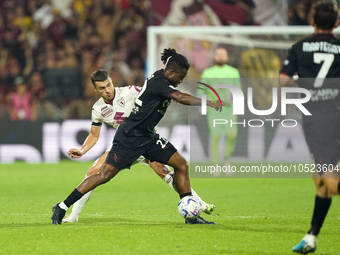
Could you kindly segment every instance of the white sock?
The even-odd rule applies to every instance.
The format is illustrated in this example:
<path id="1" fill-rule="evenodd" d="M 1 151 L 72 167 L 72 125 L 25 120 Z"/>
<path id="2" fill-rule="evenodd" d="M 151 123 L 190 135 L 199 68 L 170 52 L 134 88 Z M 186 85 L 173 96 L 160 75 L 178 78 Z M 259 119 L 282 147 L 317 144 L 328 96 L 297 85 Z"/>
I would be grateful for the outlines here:
<path id="1" fill-rule="evenodd" d="M 163 179 L 175 192 L 176 190 L 173 183 L 173 173 L 168 173 Z"/>
<path id="2" fill-rule="evenodd" d="M 62 203 L 59 203 L 59 207 L 64 210 L 67 211 L 69 207 L 66 206 L 64 202 L 60 202 Z"/>
<path id="3" fill-rule="evenodd" d="M 76 218 L 76 220 L 79 216 L 85 204 L 91 197 L 94 191 L 94 189 L 89 191 L 85 194 L 75 203 L 74 204 L 72 208 L 72 213 L 71 211 L 70 217 Z M 85 180 L 88 176 L 86 174 Z"/>
<path id="4" fill-rule="evenodd" d="M 70 213 L 70 217 L 74 218 L 78 218 L 86 202 L 89 201 L 89 200 L 92 195 L 94 191 L 94 190 L 95 189 L 91 190 L 82 196 L 82 198 L 80 199 L 73 205 L 71 215 Z"/>
<path id="5" fill-rule="evenodd" d="M 201 199 L 195 191 L 191 188 L 192 195 L 202 203 L 202 207 L 205 208 L 207 204 L 206 202 Z"/>
<path id="6" fill-rule="evenodd" d="M 164 167 L 168 173 L 163 179 L 173 190 L 177 192 L 173 182 L 173 177 L 174 171 L 173 173 L 167 165 L 164 165 Z M 191 188 L 192 195 L 201 202 L 203 207 L 204 207 L 208 204 L 202 200 L 195 191 Z"/>

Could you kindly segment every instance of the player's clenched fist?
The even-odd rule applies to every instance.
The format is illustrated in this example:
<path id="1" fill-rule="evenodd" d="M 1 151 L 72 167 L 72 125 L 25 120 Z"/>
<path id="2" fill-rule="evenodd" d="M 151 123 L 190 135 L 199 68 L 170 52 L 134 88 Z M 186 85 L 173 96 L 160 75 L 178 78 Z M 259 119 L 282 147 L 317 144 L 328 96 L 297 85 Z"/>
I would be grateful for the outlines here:
<path id="1" fill-rule="evenodd" d="M 70 149 L 67 153 L 71 158 L 80 158 L 83 154 L 79 149 L 73 148 L 74 149 Z"/>

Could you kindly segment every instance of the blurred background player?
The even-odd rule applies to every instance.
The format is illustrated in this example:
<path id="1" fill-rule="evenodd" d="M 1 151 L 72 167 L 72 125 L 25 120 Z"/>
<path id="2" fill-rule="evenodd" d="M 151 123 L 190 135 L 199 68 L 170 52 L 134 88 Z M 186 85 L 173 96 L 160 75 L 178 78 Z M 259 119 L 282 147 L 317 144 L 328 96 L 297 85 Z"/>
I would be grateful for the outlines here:
<path id="1" fill-rule="evenodd" d="M 104 122 L 112 126 L 117 129 L 122 121 L 130 114 L 136 98 L 141 88 L 136 86 L 114 87 L 111 79 L 107 71 L 99 69 L 91 75 L 92 86 L 96 93 L 102 97 L 92 106 L 92 122 L 90 134 L 88 136 L 80 149 L 73 148 L 68 151 L 68 155 L 72 158 L 80 158 L 92 148 L 99 139 L 101 127 Z M 150 167 L 173 189 L 175 190 L 173 183 L 173 173 L 168 166 L 155 162 L 150 162 L 143 157 L 141 157 L 133 163 L 149 163 Z M 91 190 L 84 195 L 81 199 L 76 202 L 73 206 L 71 214 L 61 222 L 70 223 L 77 222 L 80 214 L 85 204 L 93 194 L 94 190 Z M 88 170 L 86 177 L 90 176 L 99 172 L 110 150 L 110 147 L 105 153 L 98 158 Z M 206 203 L 192 189 L 192 194 L 201 201 L 205 213 L 210 214 L 215 207 Z M 208 223 L 202 220 L 198 222 L 196 220 L 195 223 Z"/>
<path id="2" fill-rule="evenodd" d="M 238 128 L 237 130 L 237 125 L 217 125 L 213 128 L 213 119 L 221 119 L 221 115 L 217 113 L 213 108 L 207 108 L 207 119 L 210 135 L 210 147 L 213 163 L 215 164 L 219 163 L 219 142 L 222 136 L 226 135 L 226 140 L 224 158 L 224 165 L 229 165 L 228 160 L 234 151 L 236 143 Z M 215 51 L 214 60 L 215 65 L 204 70 L 201 76 L 201 81 L 213 87 L 217 84 L 229 84 L 234 85 L 241 89 L 242 89 L 240 82 L 240 76 L 239 71 L 235 68 L 226 64 L 229 59 L 228 53 L 226 49 L 219 46 Z M 223 112 L 223 118 L 229 121 L 237 122 L 237 116 L 233 115 L 232 93 L 226 89 L 216 89 L 217 92 L 222 100 L 226 102 L 228 106 Z M 201 95 L 205 92 L 199 89 L 197 91 L 197 95 Z"/>
<path id="3" fill-rule="evenodd" d="M 306 140 L 310 150 L 313 154 L 316 165 L 314 176 L 314 182 L 316 189 L 315 205 L 310 229 L 300 242 L 292 248 L 294 252 L 306 254 L 316 250 L 318 235 L 331 205 L 332 195 L 339 195 L 340 191 L 340 172 L 337 165 L 340 159 L 340 100 L 339 96 L 340 60 L 340 40 L 336 38 L 332 32 L 338 25 L 339 8 L 333 1 L 320 1 L 313 6 L 313 16 L 312 25 L 316 28 L 313 35 L 300 41 L 292 46 L 281 70 L 280 75 L 280 85 L 285 86 L 292 85 L 293 81 L 291 77 L 297 72 L 299 79 L 298 86 L 309 90 L 312 96 L 310 100 L 304 105 L 311 115 L 303 115 L 303 124 Z"/>

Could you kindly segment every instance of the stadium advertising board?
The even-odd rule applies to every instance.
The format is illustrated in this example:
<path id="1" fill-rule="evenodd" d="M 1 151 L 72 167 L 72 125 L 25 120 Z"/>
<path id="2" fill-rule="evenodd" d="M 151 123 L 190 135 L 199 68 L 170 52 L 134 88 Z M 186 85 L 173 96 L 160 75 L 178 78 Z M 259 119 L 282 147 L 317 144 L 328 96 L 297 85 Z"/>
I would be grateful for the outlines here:
<path id="1" fill-rule="evenodd" d="M 62 122 L 1 122 L 0 127 L 1 136 L 0 139 L 0 163 L 13 163 L 17 160 L 22 160 L 28 163 L 56 163 L 63 159 L 69 159 L 66 152 L 71 148 L 79 148 L 88 134 L 91 124 L 91 120 L 66 120 Z M 285 129 L 279 125 L 274 128 L 270 128 L 271 132 L 268 132 L 269 128 L 265 125 L 261 127 L 247 127 L 239 131 L 241 139 L 238 140 L 232 160 L 237 161 L 242 161 L 246 160 L 252 162 L 266 161 L 271 162 L 280 162 L 302 160 L 310 161 L 308 148 L 304 140 L 302 128 L 300 124 L 293 128 Z M 159 133 L 170 140 L 183 156 L 192 162 L 202 162 L 207 160 L 211 157 L 208 147 L 209 142 L 206 138 L 206 135 L 203 126 L 188 125 L 174 125 L 172 128 L 164 126 L 158 128 Z M 107 148 L 111 147 L 112 140 L 115 133 L 114 129 L 107 126 L 103 125 L 99 141 L 90 151 L 77 161 L 92 161 L 102 154 Z M 219 152 L 223 153 L 223 144 Z"/>

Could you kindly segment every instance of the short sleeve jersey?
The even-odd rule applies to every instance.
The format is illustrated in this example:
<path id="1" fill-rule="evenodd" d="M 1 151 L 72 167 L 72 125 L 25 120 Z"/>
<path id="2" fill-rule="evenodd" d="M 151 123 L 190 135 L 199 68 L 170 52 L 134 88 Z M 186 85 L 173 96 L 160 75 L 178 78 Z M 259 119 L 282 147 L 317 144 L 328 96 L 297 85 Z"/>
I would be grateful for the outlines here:
<path id="1" fill-rule="evenodd" d="M 311 99 L 305 105 L 308 110 L 313 114 L 327 110 L 335 109 L 335 106 L 339 107 L 340 97 L 339 98 L 340 78 L 340 40 L 332 34 L 313 34 L 313 35 L 294 44 L 289 50 L 288 57 L 284 62 L 280 72 L 292 77 L 296 72 L 299 77 L 299 87 L 307 89 L 311 92 Z"/>
<path id="2" fill-rule="evenodd" d="M 109 103 L 105 103 L 102 97 L 93 105 L 92 110 L 92 125 L 99 126 L 104 122 L 112 126 L 117 129 L 124 119 L 129 116 L 133 107 L 135 101 L 140 91 L 141 87 L 131 86 L 125 87 L 115 87 L 115 94 L 113 99 Z"/>
<path id="3" fill-rule="evenodd" d="M 167 109 L 171 102 L 170 96 L 177 91 L 171 84 L 169 80 L 164 76 L 164 69 L 157 71 L 146 80 L 136 100 L 130 116 L 123 121 L 121 127 L 126 134 L 130 135 L 134 134 L 135 135 L 141 134 L 142 135 L 153 132 L 155 127 L 163 117 Z"/>

